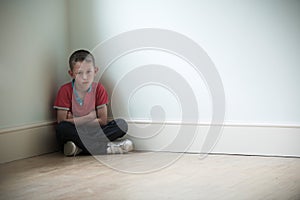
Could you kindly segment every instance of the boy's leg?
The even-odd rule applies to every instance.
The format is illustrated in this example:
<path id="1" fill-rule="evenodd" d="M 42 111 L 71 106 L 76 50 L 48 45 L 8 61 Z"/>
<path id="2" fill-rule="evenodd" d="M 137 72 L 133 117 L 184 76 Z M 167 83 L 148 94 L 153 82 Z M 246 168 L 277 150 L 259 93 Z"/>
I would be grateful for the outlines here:
<path id="1" fill-rule="evenodd" d="M 69 122 L 61 121 L 56 127 L 56 136 L 60 150 L 63 151 L 64 145 L 66 142 L 71 141 L 75 143 L 76 145 L 77 146 L 85 152 L 87 152 L 87 150 L 84 146 L 77 132 L 75 125 Z"/>
<path id="2" fill-rule="evenodd" d="M 132 141 L 128 139 L 118 141 L 114 141 L 117 139 L 122 137 L 127 133 L 128 127 L 128 126 L 125 120 L 121 119 L 117 119 L 108 123 L 106 126 L 102 127 L 103 131 L 106 136 L 111 142 L 108 143 L 107 152 L 109 154 L 114 154 L 125 153 L 129 152 L 133 150 L 133 145 Z"/>
<path id="3" fill-rule="evenodd" d="M 128 128 L 128 125 L 126 121 L 122 119 L 117 119 L 110 121 L 107 125 L 103 126 L 102 129 L 107 138 L 111 141 L 113 141 L 124 136 L 127 132 Z"/>
<path id="4" fill-rule="evenodd" d="M 79 148 L 83 150 L 84 153 L 99 154 L 106 154 L 107 140 L 102 132 L 102 134 L 99 134 L 99 130 L 95 130 L 94 128 L 90 128 L 85 126 L 76 127 L 73 123 L 63 121 L 58 124 L 56 128 L 56 135 L 59 146 L 62 151 L 64 147 L 64 145 L 67 141 L 71 141 L 75 143 Z M 103 135 L 102 137 L 100 136 Z"/>

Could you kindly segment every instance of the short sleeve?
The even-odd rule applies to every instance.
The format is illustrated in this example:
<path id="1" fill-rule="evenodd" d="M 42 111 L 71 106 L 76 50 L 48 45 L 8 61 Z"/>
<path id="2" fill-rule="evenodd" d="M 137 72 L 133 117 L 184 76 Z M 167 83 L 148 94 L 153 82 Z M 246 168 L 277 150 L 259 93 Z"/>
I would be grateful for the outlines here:
<path id="1" fill-rule="evenodd" d="M 106 90 L 102 84 L 98 83 L 97 85 L 96 94 L 96 100 L 95 105 L 96 103 L 96 108 L 99 108 L 109 103 L 108 95 Z"/>
<path id="2" fill-rule="evenodd" d="M 72 102 L 72 94 L 68 86 L 69 85 L 63 85 L 59 90 L 57 94 L 53 108 L 55 109 L 64 110 L 71 110 Z"/>

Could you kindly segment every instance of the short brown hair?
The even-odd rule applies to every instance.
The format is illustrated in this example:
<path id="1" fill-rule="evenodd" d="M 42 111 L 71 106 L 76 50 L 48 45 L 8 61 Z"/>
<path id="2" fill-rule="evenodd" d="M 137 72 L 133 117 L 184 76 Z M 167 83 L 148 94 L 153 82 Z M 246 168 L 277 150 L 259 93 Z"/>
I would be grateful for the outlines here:
<path id="1" fill-rule="evenodd" d="M 90 52 L 86 50 L 81 49 L 79 50 L 78 50 L 72 53 L 69 59 L 69 66 L 72 71 L 73 69 L 73 68 L 76 62 L 82 62 L 84 61 L 89 62 L 93 62 L 94 67 L 95 65 L 95 61 L 94 57 Z"/>

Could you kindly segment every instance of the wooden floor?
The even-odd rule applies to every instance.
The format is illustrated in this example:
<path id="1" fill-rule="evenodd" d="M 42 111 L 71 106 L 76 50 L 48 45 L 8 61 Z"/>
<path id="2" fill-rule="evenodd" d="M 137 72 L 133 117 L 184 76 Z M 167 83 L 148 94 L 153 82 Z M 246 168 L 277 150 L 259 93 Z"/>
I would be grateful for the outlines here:
<path id="1" fill-rule="evenodd" d="M 210 155 L 204 159 L 200 159 L 198 154 L 186 154 L 182 155 L 175 153 L 156 153 L 133 153 L 124 155 L 102 156 L 93 157 L 89 156 L 65 157 L 58 153 L 49 154 L 8 163 L 0 165 L 1 178 L 0 195 L 0 200 L 21 199 L 94 199 L 128 199 L 132 200 L 155 199 L 203 199 L 207 200 L 212 199 L 249 200 L 261 199 L 300 200 L 300 158 L 265 157 L 222 155 Z"/>

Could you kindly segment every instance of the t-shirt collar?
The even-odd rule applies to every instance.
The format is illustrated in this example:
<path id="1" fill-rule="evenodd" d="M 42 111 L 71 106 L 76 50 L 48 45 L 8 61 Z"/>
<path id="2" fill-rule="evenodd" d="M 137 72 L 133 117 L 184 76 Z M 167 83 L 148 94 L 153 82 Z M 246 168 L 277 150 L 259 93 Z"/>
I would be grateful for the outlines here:
<path id="1" fill-rule="evenodd" d="M 79 104 L 81 107 L 83 104 L 83 99 L 80 98 L 75 88 L 75 84 L 74 86 L 75 82 L 75 79 L 72 80 L 72 85 L 73 91 L 75 95 L 76 100 Z M 87 91 L 88 93 L 91 92 L 92 88 L 92 84 L 91 84 Z"/>
<path id="2" fill-rule="evenodd" d="M 72 82 L 72 87 L 75 91 L 75 79 L 73 79 Z M 88 89 L 87 92 L 91 92 L 92 88 L 92 84 L 91 84 Z"/>

